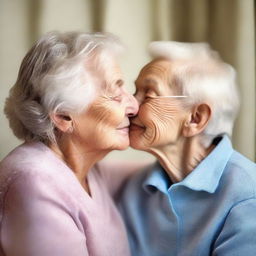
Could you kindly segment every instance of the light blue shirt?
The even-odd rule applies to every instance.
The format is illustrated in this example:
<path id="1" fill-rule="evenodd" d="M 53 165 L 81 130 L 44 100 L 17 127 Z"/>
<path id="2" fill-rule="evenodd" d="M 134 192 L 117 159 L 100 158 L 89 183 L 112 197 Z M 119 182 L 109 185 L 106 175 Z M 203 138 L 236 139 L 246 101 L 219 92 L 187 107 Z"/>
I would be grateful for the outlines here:
<path id="1" fill-rule="evenodd" d="M 185 179 L 178 183 L 172 184 L 165 172 L 158 163 L 132 177 L 124 189 L 120 202 L 120 209 L 126 222 L 132 252 L 132 256 L 205 256 L 209 255 L 228 256 L 256 256 L 256 165 L 252 162 L 234 150 L 228 137 L 224 136 L 215 148 Z"/>

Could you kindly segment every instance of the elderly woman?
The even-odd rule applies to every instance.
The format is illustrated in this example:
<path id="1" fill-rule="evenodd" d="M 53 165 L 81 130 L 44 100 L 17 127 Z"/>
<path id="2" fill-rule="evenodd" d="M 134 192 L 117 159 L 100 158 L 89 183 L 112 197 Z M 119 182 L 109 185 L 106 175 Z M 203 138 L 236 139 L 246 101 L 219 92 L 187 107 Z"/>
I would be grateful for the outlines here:
<path id="1" fill-rule="evenodd" d="M 256 165 L 233 149 L 230 139 L 234 122 L 239 106 L 238 94 L 235 82 L 235 71 L 230 65 L 223 63 L 216 53 L 209 49 L 208 45 L 197 43 L 193 44 L 173 42 L 153 42 L 150 47 L 150 51 L 154 59 L 142 69 L 136 81 L 136 92 L 135 96 L 140 105 L 138 115 L 132 119 L 130 130 L 130 142 L 133 148 L 149 152 L 157 158 L 158 162 L 146 168 L 131 178 L 124 189 L 121 199 L 121 210 L 126 222 L 133 256 L 163 256 L 172 255 L 185 256 L 228 255 L 251 256 L 256 254 Z"/>
<path id="2" fill-rule="evenodd" d="M 124 225 L 110 195 L 110 190 L 117 189 L 117 184 L 109 183 L 102 164 L 97 164 L 109 151 L 126 149 L 129 144 L 129 118 L 137 113 L 138 105 L 134 97 L 125 91 L 121 72 L 117 60 L 122 46 L 114 36 L 101 34 L 71 33 L 51 32 L 42 37 L 27 54 L 22 62 L 17 81 L 11 90 L 5 106 L 5 113 L 9 120 L 10 126 L 17 137 L 26 142 L 15 149 L 0 164 L 0 187 L 1 195 L 0 216 L 1 234 L 0 241 L 1 255 L 10 256 L 78 256 L 129 255 L 128 241 Z"/>

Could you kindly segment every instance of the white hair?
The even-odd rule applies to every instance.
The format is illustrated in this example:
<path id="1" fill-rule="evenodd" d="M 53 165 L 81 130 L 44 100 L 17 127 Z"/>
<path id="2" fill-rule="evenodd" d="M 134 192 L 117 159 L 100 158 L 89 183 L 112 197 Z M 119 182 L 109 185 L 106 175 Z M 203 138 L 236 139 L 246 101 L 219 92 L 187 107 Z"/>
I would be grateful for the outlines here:
<path id="1" fill-rule="evenodd" d="M 25 56 L 21 64 L 17 80 L 13 87 L 11 88 L 9 96 L 6 100 L 4 111 L 9 120 L 9 124 L 15 135 L 20 139 L 28 141 L 33 140 L 49 141 L 56 142 L 54 125 L 50 117 L 50 113 L 79 113 L 84 110 L 95 98 L 98 91 L 105 83 L 98 78 L 102 76 L 99 72 L 106 71 L 108 67 L 108 62 L 111 61 L 120 54 L 123 48 L 117 37 L 111 34 L 95 33 L 87 33 L 69 32 L 65 33 L 55 32 L 50 32 L 40 38 Z"/>
<path id="2" fill-rule="evenodd" d="M 206 128 L 202 134 L 202 142 L 206 147 L 210 145 L 213 139 L 226 133 L 230 138 L 232 135 L 233 125 L 239 109 L 239 95 L 236 80 L 236 72 L 232 66 L 223 62 L 220 58 L 216 51 L 211 50 L 209 45 L 206 43 L 193 43 L 169 42 L 162 42 L 152 42 L 149 47 L 149 52 L 153 58 L 165 58 L 175 62 L 174 68 L 170 71 L 171 79 L 170 83 L 178 88 L 182 95 L 186 95 L 185 104 L 190 108 L 197 104 L 204 103 L 210 104 L 212 111 L 212 116 Z"/>

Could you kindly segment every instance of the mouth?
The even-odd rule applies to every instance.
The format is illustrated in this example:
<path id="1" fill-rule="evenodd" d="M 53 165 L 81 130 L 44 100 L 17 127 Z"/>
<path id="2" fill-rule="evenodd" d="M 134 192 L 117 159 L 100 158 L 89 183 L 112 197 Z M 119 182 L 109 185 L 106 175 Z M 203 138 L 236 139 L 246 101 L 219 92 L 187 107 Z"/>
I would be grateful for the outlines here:
<path id="1" fill-rule="evenodd" d="M 123 133 L 128 134 L 129 132 L 129 128 L 130 126 L 129 125 L 127 126 L 117 128 L 117 131 L 119 131 Z"/>
<path id="2" fill-rule="evenodd" d="M 137 131 L 145 130 L 145 127 L 136 123 L 131 123 L 130 128 L 130 132 Z"/>

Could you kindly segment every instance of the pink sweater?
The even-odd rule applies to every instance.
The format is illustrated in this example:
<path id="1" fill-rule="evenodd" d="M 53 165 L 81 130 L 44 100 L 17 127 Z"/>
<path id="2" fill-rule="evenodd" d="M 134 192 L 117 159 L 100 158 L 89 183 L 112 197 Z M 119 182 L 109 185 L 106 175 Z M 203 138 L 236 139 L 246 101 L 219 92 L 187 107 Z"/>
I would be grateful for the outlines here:
<path id="1" fill-rule="evenodd" d="M 109 193 L 117 193 L 120 182 L 113 182 L 102 165 L 98 164 L 88 173 L 88 180 L 91 191 L 91 197 L 86 193 L 70 168 L 63 162 L 46 146 L 40 142 L 34 142 L 21 145 L 9 154 L 0 164 L 0 255 L 11 256 L 83 256 L 87 255 L 94 256 L 125 256 L 130 255 L 126 233 L 123 222 Z M 123 166 L 120 175 L 124 168 Z"/>

